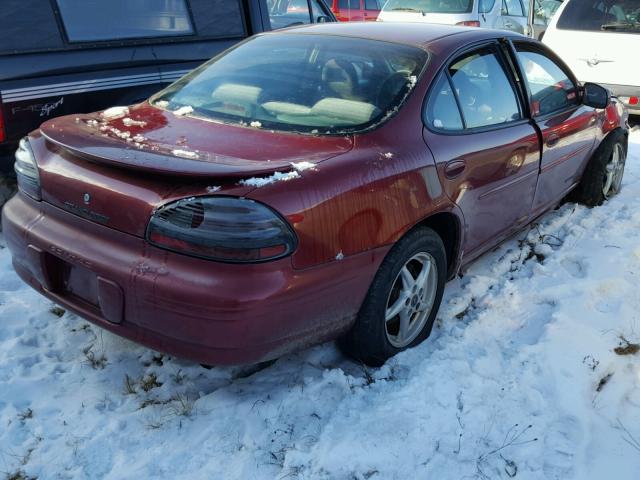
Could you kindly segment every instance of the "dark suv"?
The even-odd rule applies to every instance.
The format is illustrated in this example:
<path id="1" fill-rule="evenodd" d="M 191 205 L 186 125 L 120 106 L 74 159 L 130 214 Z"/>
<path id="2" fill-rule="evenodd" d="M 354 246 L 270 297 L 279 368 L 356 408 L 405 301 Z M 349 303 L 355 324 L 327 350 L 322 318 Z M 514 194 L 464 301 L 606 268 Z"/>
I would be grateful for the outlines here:
<path id="1" fill-rule="evenodd" d="M 250 35 L 268 30 L 307 23 L 336 21 L 324 0 L 108 0 L 3 0 L 0 12 L 0 172 L 9 172 L 13 163 L 13 153 L 20 138 L 50 118 L 66 114 L 96 111 L 113 105 L 137 103 L 176 80 L 201 63 Z"/>

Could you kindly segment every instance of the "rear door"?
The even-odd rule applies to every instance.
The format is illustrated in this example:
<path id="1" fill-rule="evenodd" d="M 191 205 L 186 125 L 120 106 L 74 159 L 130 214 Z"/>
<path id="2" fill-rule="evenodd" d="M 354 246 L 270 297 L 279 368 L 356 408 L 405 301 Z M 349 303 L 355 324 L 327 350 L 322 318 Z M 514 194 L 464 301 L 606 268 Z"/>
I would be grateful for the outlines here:
<path id="1" fill-rule="evenodd" d="M 561 199 L 578 181 L 594 146 L 597 130 L 597 110 L 582 104 L 577 84 L 571 73 L 553 53 L 539 44 L 525 41 L 513 43 L 519 67 L 526 82 L 530 105 L 531 114 L 541 134 L 542 142 L 542 158 L 540 168 L 540 174 L 533 207 L 535 213 L 541 212 Z"/>
<path id="2" fill-rule="evenodd" d="M 516 32 L 523 34 L 526 33 L 527 19 L 521 0 L 502 0 L 502 25 L 503 29 Z"/>
<path id="3" fill-rule="evenodd" d="M 464 251 L 467 258 L 475 256 L 496 243 L 528 220 L 536 186 L 539 164 L 539 141 L 535 128 L 526 117 L 522 96 L 516 93 L 515 81 L 497 43 L 489 43 L 460 55 L 451 62 L 432 87 L 425 111 L 425 124 L 424 137 L 435 158 L 441 182 L 446 193 L 462 210 L 467 227 Z"/>

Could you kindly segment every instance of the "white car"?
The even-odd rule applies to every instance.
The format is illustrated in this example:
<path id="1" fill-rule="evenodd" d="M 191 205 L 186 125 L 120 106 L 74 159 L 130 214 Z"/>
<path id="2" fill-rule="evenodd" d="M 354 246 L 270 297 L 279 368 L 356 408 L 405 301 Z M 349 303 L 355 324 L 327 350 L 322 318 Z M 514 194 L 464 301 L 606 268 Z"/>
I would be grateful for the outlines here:
<path id="1" fill-rule="evenodd" d="M 640 51 L 640 0 L 566 0 L 559 8 L 548 27 L 542 41 L 549 46 L 565 61 L 581 82 L 593 82 L 607 87 L 629 110 L 633 114 L 640 114 L 640 64 L 636 57 Z"/>
<path id="2" fill-rule="evenodd" d="M 384 5 L 376 21 L 415 22 L 435 23 L 501 29 L 513 31 L 525 34 L 529 33 L 527 14 L 529 0 L 388 0 Z"/>

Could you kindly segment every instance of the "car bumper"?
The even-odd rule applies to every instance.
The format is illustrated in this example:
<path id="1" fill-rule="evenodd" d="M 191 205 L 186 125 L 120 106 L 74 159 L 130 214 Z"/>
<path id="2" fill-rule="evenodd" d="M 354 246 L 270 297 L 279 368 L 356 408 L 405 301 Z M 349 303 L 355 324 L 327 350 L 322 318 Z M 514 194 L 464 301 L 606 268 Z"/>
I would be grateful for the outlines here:
<path id="1" fill-rule="evenodd" d="M 151 246 L 142 239 L 83 219 L 43 202 L 37 202 L 19 192 L 5 206 L 2 213 L 2 224 L 7 245 L 11 252 L 15 270 L 24 281 L 42 294 L 88 320 L 114 333 L 165 353 L 211 365 L 255 363 L 275 358 L 285 353 L 334 338 L 349 328 L 357 313 L 378 267 L 387 252 L 388 246 L 305 270 L 293 269 L 290 258 L 259 264 L 223 264 L 172 253 Z"/>
<path id="2" fill-rule="evenodd" d="M 638 86 L 621 85 L 611 84 L 600 84 L 609 90 L 628 110 L 630 114 L 636 115 L 640 114 L 640 104 L 630 104 L 629 102 L 630 98 L 635 97 L 640 100 L 640 87 Z"/>

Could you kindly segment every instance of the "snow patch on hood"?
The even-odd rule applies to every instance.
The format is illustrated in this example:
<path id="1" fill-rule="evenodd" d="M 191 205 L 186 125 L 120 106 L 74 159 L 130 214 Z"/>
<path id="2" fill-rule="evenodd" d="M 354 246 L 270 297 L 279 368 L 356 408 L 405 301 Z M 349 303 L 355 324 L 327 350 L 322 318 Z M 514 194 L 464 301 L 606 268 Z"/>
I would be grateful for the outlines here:
<path id="1" fill-rule="evenodd" d="M 180 149 L 173 149 L 171 153 L 176 156 L 184 158 L 192 159 L 196 159 L 199 158 L 199 154 L 196 152 L 188 150 Z"/>
<path id="2" fill-rule="evenodd" d="M 125 106 L 116 106 L 107 109 L 103 111 L 101 115 L 103 119 L 108 121 L 113 120 L 124 117 L 129 114 L 129 108 Z"/>
<path id="3" fill-rule="evenodd" d="M 290 172 L 277 172 L 272 175 L 268 177 L 255 177 L 241 180 L 238 184 L 247 186 L 260 187 L 280 181 L 289 181 L 298 178 L 300 178 L 300 174 L 296 171 L 292 171 Z"/>
<path id="4" fill-rule="evenodd" d="M 140 127 L 145 127 L 148 123 L 144 121 L 135 120 L 128 117 L 125 117 L 122 121 L 124 125 L 129 127 L 133 126 Z"/>
<path id="5" fill-rule="evenodd" d="M 315 169 L 315 164 L 311 162 L 305 161 L 301 162 L 291 162 L 292 167 L 297 171 L 300 172 L 310 169 Z"/>
<path id="6" fill-rule="evenodd" d="M 174 111 L 173 112 L 174 115 L 179 116 L 184 116 L 189 114 L 193 112 L 193 107 L 189 106 L 183 106 Z"/>

